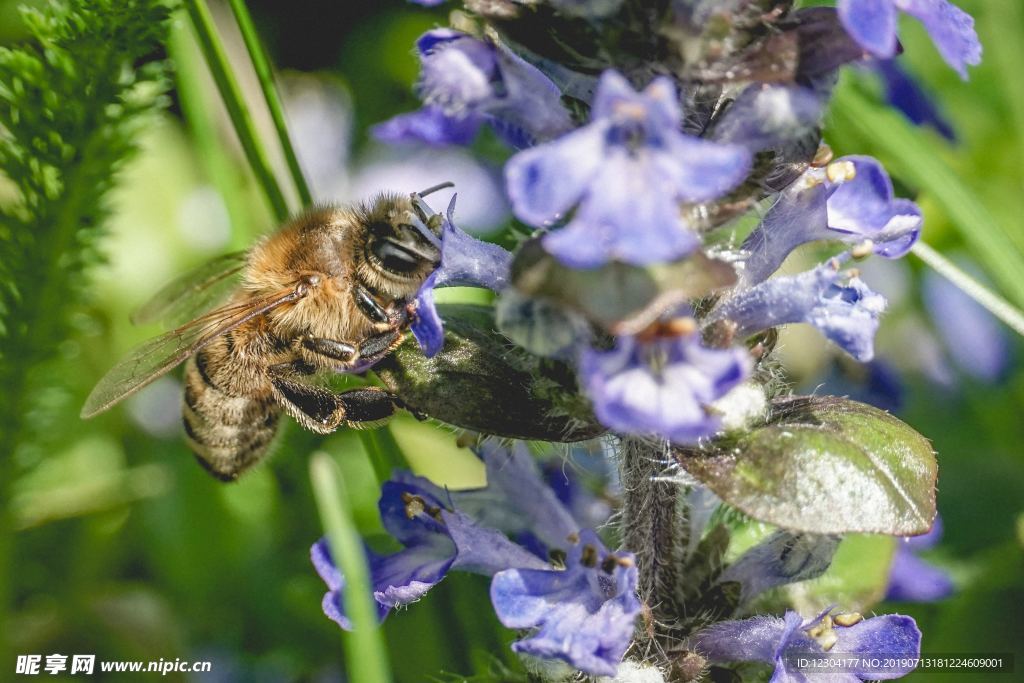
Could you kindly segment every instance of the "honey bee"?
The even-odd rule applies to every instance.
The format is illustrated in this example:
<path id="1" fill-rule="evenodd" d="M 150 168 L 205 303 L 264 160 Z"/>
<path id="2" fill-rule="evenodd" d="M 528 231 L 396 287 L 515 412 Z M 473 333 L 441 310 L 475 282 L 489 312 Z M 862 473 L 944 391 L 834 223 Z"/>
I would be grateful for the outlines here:
<path id="1" fill-rule="evenodd" d="M 186 440 L 202 466 L 220 480 L 233 480 L 264 457 L 284 412 L 315 433 L 328 433 L 342 426 L 374 426 L 403 405 L 399 397 L 375 386 L 334 392 L 309 382 L 310 376 L 327 372 L 359 373 L 369 368 L 399 344 L 414 315 L 413 301 L 425 279 L 440 265 L 440 215 L 432 212 L 421 197 L 452 184 L 445 183 L 411 195 L 382 194 L 369 203 L 348 207 L 316 207 L 292 220 L 247 251 L 221 257 L 169 284 L 134 316 L 135 322 L 147 322 L 184 310 L 201 311 L 227 299 L 225 303 L 138 347 L 109 371 L 94 388 L 80 413 L 84 419 L 103 412 L 185 361 L 183 418 Z"/>

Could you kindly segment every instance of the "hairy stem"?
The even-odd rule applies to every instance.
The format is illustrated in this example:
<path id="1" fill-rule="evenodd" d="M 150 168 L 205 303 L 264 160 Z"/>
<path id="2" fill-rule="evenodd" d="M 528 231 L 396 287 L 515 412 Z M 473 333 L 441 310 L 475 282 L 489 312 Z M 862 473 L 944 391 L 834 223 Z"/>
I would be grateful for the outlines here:
<path id="1" fill-rule="evenodd" d="M 666 624 L 673 622 L 678 613 L 674 597 L 679 579 L 677 558 L 685 547 L 682 524 L 678 511 L 679 486 L 663 477 L 671 461 L 666 445 L 624 436 L 621 442 L 620 462 L 620 474 L 623 491 L 623 502 L 621 524 L 623 546 L 636 555 L 639 572 L 639 595 L 650 610 L 653 623 L 646 631 L 658 641 L 667 634 Z"/>

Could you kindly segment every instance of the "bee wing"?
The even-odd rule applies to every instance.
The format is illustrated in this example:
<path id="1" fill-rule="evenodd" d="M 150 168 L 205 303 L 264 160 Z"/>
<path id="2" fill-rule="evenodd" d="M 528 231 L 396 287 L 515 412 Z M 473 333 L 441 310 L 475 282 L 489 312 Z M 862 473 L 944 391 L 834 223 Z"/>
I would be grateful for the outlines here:
<path id="1" fill-rule="evenodd" d="M 268 296 L 218 308 L 180 327 L 145 343 L 135 349 L 111 369 L 99 382 L 90 394 L 81 412 L 81 417 L 89 418 L 105 410 L 148 385 L 218 337 L 236 328 L 251 319 L 286 303 L 302 298 L 308 292 L 304 282 L 296 286 Z"/>
<path id="2" fill-rule="evenodd" d="M 132 314 L 131 321 L 137 325 L 160 321 L 167 321 L 177 325 L 196 317 L 200 312 L 208 310 L 224 302 L 237 285 L 237 277 L 245 267 L 247 251 L 240 251 L 218 257 L 173 280 L 156 293 L 149 301 Z"/>

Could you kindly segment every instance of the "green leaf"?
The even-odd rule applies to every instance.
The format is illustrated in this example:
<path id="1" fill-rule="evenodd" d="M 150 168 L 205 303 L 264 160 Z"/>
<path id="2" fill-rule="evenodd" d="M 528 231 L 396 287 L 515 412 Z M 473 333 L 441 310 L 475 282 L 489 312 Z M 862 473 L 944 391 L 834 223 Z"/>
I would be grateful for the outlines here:
<path id="1" fill-rule="evenodd" d="M 773 417 L 768 424 L 697 451 L 676 449 L 681 466 L 709 487 L 726 502 L 754 518 L 793 530 L 821 533 L 878 533 L 906 536 L 926 533 L 935 517 L 935 488 L 937 466 L 930 442 L 900 420 L 871 406 L 835 397 L 793 397 L 773 402 Z"/>
<path id="2" fill-rule="evenodd" d="M 664 311 L 673 306 L 705 295 L 717 289 L 730 286 L 736 282 L 736 273 L 728 263 L 710 258 L 699 252 L 684 260 L 640 267 L 614 261 L 595 269 L 583 270 L 566 268 L 541 248 L 539 240 L 533 240 L 524 244 L 518 251 L 512 267 L 512 279 L 517 289 L 525 295 L 550 301 L 563 308 L 577 312 L 615 334 L 630 334 L 638 332 L 651 323 Z"/>
<path id="3" fill-rule="evenodd" d="M 486 306 L 463 304 L 438 305 L 446 326 L 444 347 L 435 357 L 426 359 L 413 338 L 409 337 L 388 357 L 375 366 L 374 371 L 390 389 L 398 394 L 410 410 L 465 429 L 511 438 L 553 441 L 575 441 L 595 437 L 606 430 L 594 419 L 585 400 L 576 393 L 576 378 L 567 366 L 559 362 L 538 359 L 511 345 L 505 337 L 495 330 L 493 308 Z"/>

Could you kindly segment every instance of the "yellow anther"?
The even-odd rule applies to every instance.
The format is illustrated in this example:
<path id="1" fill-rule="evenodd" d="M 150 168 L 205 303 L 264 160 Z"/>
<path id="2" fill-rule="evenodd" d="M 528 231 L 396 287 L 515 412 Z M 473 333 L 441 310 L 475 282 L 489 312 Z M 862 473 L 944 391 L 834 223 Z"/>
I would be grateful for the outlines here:
<path id="1" fill-rule="evenodd" d="M 692 317 L 680 317 L 667 321 L 664 325 L 665 332 L 670 336 L 684 336 L 692 334 L 698 329 L 697 321 Z"/>
<path id="2" fill-rule="evenodd" d="M 832 149 L 826 144 L 822 143 L 819 147 L 811 163 L 811 166 L 818 168 L 824 167 L 831 162 L 834 157 Z"/>
<path id="3" fill-rule="evenodd" d="M 854 179 L 856 175 L 856 169 L 854 164 L 849 161 L 837 161 L 829 164 L 826 168 L 826 175 L 829 181 L 833 183 L 841 183 L 850 181 Z"/>
<path id="4" fill-rule="evenodd" d="M 808 635 L 816 639 L 832 629 L 833 623 L 832 617 L 829 615 L 825 615 L 820 623 L 807 631 Z"/>
<path id="5" fill-rule="evenodd" d="M 869 256 L 873 253 L 874 243 L 872 240 L 868 239 L 859 243 L 852 248 L 851 254 L 854 258 L 859 259 L 865 258 Z"/>
<path id="6" fill-rule="evenodd" d="M 836 625 L 844 627 L 852 626 L 864 620 L 864 618 L 862 614 L 855 612 L 850 613 L 838 614 L 833 618 Z"/>
<path id="7" fill-rule="evenodd" d="M 426 508 L 425 502 L 417 496 L 410 496 L 407 501 L 406 499 L 405 512 L 408 519 L 412 519 L 425 512 Z"/>

